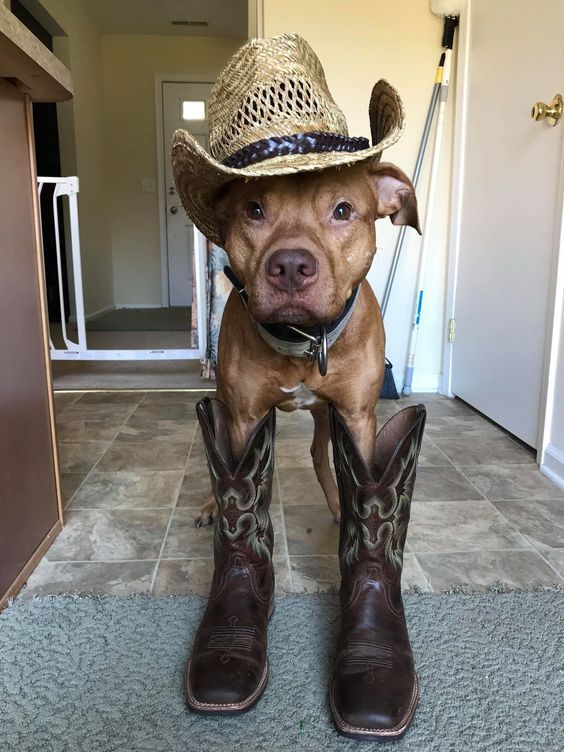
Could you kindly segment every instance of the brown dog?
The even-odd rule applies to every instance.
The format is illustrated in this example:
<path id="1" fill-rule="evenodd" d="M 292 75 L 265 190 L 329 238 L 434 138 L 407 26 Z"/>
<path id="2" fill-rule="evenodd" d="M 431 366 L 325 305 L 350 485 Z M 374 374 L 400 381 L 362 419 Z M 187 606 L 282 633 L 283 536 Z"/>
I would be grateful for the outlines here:
<path id="1" fill-rule="evenodd" d="M 389 216 L 396 225 L 409 225 L 419 231 L 416 199 L 411 182 L 398 167 L 374 160 L 342 168 L 228 183 L 218 195 L 215 205 L 216 219 L 232 269 L 244 286 L 248 299 L 248 312 L 235 290 L 231 293 L 223 317 L 219 341 L 217 395 L 227 406 L 230 416 L 228 431 L 234 456 L 241 454 L 259 420 L 275 405 L 286 412 L 304 408 L 312 411 L 315 427 L 311 452 L 315 471 L 336 521 L 340 515 L 338 491 L 330 469 L 328 454 L 329 430 L 327 403 L 332 403 L 344 418 L 368 464 L 372 463 L 376 430 L 375 409 L 383 381 L 385 337 L 379 304 L 365 278 L 376 250 L 375 220 Z M 255 322 L 267 324 L 282 322 L 302 327 L 329 322 L 338 318 L 356 287 L 361 286 L 350 321 L 329 352 L 327 376 L 322 377 L 314 360 L 278 354 L 257 333 Z M 212 523 L 217 513 L 216 501 L 211 494 L 196 520 L 198 526 Z"/>
<path id="2" fill-rule="evenodd" d="M 269 39 L 251 40 L 236 53 L 218 79 L 209 100 L 209 153 L 188 131 L 178 130 L 173 137 L 172 161 L 178 193 L 190 217 L 205 236 L 226 248 L 232 269 L 226 271 L 235 288 L 228 301 L 221 327 L 218 362 L 218 400 L 203 399 L 196 405 L 214 492 L 197 519 L 200 525 L 217 518 L 214 539 L 214 575 L 207 606 L 196 635 L 185 675 L 186 700 L 193 713 L 243 713 L 257 702 L 268 683 L 268 620 L 274 606 L 273 529 L 269 513 L 274 473 L 275 410 L 311 409 L 315 424 L 312 453 L 315 470 L 336 520 L 342 514 L 339 545 L 341 575 L 341 627 L 330 690 L 331 711 L 338 731 L 353 738 L 388 739 L 403 736 L 415 712 L 419 689 L 401 601 L 402 558 L 425 415 L 424 406 L 410 406 L 393 417 L 376 437 L 375 408 L 383 380 L 385 335 L 379 306 L 365 278 L 376 250 L 375 220 L 384 217 L 419 229 L 413 185 L 397 167 L 379 161 L 383 151 L 397 141 L 404 128 L 403 106 L 396 90 L 383 79 L 374 84 L 368 109 L 372 144 L 363 136 L 349 136 L 345 119 L 329 92 L 321 64 L 308 43 L 293 33 Z M 338 490 L 331 473 L 327 449 L 332 439 Z"/>

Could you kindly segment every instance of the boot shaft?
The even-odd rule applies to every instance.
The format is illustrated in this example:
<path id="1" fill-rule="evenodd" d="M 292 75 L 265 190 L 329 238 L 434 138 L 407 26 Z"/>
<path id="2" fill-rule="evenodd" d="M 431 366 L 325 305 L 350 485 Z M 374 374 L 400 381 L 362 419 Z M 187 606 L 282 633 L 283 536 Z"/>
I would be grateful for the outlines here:
<path id="1" fill-rule="evenodd" d="M 374 461 L 371 467 L 367 465 L 342 417 L 334 407 L 330 407 L 333 452 L 341 505 L 341 525 L 339 550 L 342 575 L 349 575 L 361 564 L 363 569 L 377 564 L 389 581 L 399 581 L 403 562 L 403 553 L 409 520 L 418 456 L 420 450 L 426 416 L 424 405 L 403 409 L 387 422 L 376 438 Z"/>
<path id="2" fill-rule="evenodd" d="M 271 561 L 273 545 L 273 530 L 269 515 L 274 467 L 275 409 L 271 410 L 261 421 L 252 434 L 239 461 L 233 459 L 227 428 L 229 415 L 226 406 L 218 400 L 206 398 L 197 403 L 197 413 L 203 437 L 213 492 L 218 505 L 219 513 L 215 528 L 214 544 L 216 564 L 219 558 L 241 554 L 251 563 L 258 565 Z"/>
<path id="3" fill-rule="evenodd" d="M 186 674 L 185 689 L 189 707 L 197 712 L 212 713 L 241 713 L 252 706 L 265 688 L 268 676 L 268 663 L 266 654 L 268 618 L 273 606 L 274 576 L 272 561 L 273 531 L 268 512 L 271 496 L 274 462 L 273 449 L 275 418 L 273 409 L 260 422 L 248 441 L 240 460 L 235 460 L 232 454 L 228 430 L 229 413 L 225 405 L 217 400 L 204 399 L 197 404 L 197 413 L 202 431 L 214 496 L 218 505 L 219 513 L 215 528 L 215 569 L 207 607 L 199 626 Z"/>

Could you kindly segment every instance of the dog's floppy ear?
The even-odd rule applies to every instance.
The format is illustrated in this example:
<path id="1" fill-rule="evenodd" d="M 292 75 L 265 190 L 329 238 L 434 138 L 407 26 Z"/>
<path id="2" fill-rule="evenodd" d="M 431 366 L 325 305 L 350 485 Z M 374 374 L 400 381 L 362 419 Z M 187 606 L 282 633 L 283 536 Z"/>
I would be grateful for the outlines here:
<path id="1" fill-rule="evenodd" d="M 410 225 L 421 235 L 417 207 L 417 202 L 413 186 L 409 178 L 397 167 L 391 163 L 372 163 L 368 169 L 369 179 L 375 191 L 377 202 L 377 218 L 389 216 L 394 225 Z"/>

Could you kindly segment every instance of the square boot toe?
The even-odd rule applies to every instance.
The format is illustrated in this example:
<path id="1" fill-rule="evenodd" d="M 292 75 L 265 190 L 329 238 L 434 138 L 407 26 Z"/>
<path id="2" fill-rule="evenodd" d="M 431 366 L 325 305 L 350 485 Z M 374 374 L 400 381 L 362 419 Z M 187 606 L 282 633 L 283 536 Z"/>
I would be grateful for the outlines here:
<path id="1" fill-rule="evenodd" d="M 198 659 L 190 661 L 185 680 L 185 692 L 188 705 L 195 712 L 222 713 L 236 713 L 249 709 L 260 697 L 266 685 L 268 674 L 268 662 L 263 666 L 248 661 L 232 659 L 223 664 L 220 660 L 207 661 Z"/>
<path id="2" fill-rule="evenodd" d="M 418 689 L 416 677 L 411 686 L 403 682 L 401 688 L 393 681 L 388 682 L 385 677 L 360 676 L 356 673 L 334 677 L 331 685 L 330 700 L 333 717 L 337 729 L 345 735 L 355 738 L 400 738 L 406 731 L 414 716 L 418 699 Z"/>

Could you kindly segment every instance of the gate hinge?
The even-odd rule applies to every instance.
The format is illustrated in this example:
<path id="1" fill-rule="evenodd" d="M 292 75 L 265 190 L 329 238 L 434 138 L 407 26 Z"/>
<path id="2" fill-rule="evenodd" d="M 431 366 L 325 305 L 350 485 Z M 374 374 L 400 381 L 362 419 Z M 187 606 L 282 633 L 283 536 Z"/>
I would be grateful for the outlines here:
<path id="1" fill-rule="evenodd" d="M 448 331 L 448 342 L 451 343 L 454 341 L 455 337 L 455 319 L 453 318 L 449 320 Z"/>

